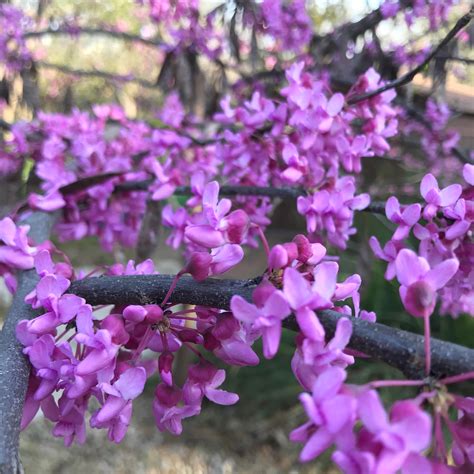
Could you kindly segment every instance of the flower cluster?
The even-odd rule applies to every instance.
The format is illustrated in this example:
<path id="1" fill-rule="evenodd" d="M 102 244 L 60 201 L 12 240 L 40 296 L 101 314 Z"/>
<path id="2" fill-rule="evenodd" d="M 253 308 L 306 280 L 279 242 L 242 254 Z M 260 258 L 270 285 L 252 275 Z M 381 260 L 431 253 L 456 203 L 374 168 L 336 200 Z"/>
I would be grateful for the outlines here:
<path id="1" fill-rule="evenodd" d="M 287 50 L 299 52 L 308 45 L 312 37 L 312 25 L 311 20 L 307 12 L 304 0 L 293 0 L 289 1 L 279 0 L 264 0 L 261 5 L 262 27 L 262 32 L 268 35 L 278 42 L 274 47 L 277 50 Z"/>
<path id="2" fill-rule="evenodd" d="M 430 24 L 430 29 L 437 29 L 441 23 L 447 21 L 450 12 L 453 6 L 459 3 L 455 0 L 416 0 L 410 3 L 410 8 L 404 11 L 403 16 L 407 26 L 411 26 L 416 19 L 428 19 Z M 381 12 L 384 18 L 390 18 L 394 16 L 401 10 L 401 6 L 400 2 L 392 0 L 386 0 L 381 6 Z"/>
<path id="3" fill-rule="evenodd" d="M 7 71 L 15 72 L 21 69 L 31 58 L 31 54 L 26 44 L 23 33 L 30 22 L 25 16 L 21 10 L 11 5 L 3 4 L 0 7 L 0 63 L 5 65 Z"/>
<path id="4" fill-rule="evenodd" d="M 41 278 L 34 291 L 26 297 L 26 302 L 46 312 L 33 319 L 21 321 L 17 328 L 17 336 L 25 346 L 24 352 L 33 366 L 21 427 L 26 427 L 40 407 L 47 419 L 54 421 L 53 435 L 64 438 L 65 445 L 69 445 L 74 441 L 82 444 L 85 440 L 85 416 L 92 397 L 100 404 L 89 419 L 91 428 L 107 429 L 110 441 L 120 442 L 125 435 L 132 415 L 132 401 L 142 393 L 147 379 L 158 371 L 161 382 L 156 386 L 153 410 L 158 428 L 178 435 L 181 431 L 181 420 L 199 413 L 204 396 L 216 403 L 226 405 L 235 403 L 239 398 L 218 388 L 224 382 L 225 373 L 200 356 L 198 363 L 189 367 L 188 378 L 181 389 L 173 383 L 172 366 L 175 353 L 182 347 L 195 351 L 194 344 L 200 344 L 229 364 L 245 365 L 258 363 L 258 358 L 246 340 L 246 334 L 232 316 L 212 309 L 178 310 L 171 304 L 113 307 L 107 316 L 101 318 L 83 298 L 67 293 L 73 274 L 71 267 L 64 263 L 54 264 L 48 250 L 40 250 L 35 257 L 35 267 Z M 116 264 L 107 271 L 111 275 L 154 274 L 154 264 L 149 260 L 135 266 L 131 260 L 126 267 Z M 62 391 L 60 399 L 54 399 L 52 393 Z"/>
<path id="5" fill-rule="evenodd" d="M 400 294 L 405 307 L 410 314 L 417 317 L 429 317 L 434 311 L 438 298 L 441 300 L 441 313 L 455 316 L 464 313 L 474 316 L 474 293 L 472 267 L 474 260 L 472 237 L 474 218 L 473 211 L 473 165 L 465 164 L 464 169 L 465 189 L 459 184 L 453 184 L 440 190 L 436 178 L 431 174 L 427 174 L 421 182 L 420 190 L 426 204 L 414 204 L 402 207 L 394 196 L 387 201 L 386 210 L 387 218 L 398 226 L 383 250 L 376 238 L 372 237 L 370 242 L 373 250 L 377 257 L 388 262 L 386 278 L 391 279 L 396 276 L 401 285 Z M 411 231 L 420 244 L 417 253 L 407 247 L 406 243 Z"/>

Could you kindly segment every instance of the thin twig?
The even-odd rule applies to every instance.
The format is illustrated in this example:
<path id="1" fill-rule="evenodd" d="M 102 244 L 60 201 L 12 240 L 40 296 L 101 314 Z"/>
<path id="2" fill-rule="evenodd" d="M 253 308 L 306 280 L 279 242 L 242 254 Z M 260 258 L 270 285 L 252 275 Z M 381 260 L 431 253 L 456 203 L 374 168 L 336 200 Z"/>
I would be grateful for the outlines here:
<path id="1" fill-rule="evenodd" d="M 412 81 L 415 76 L 424 69 L 427 64 L 436 56 L 438 52 L 448 44 L 456 35 L 461 30 L 470 23 L 474 15 L 474 6 L 470 11 L 457 21 L 455 25 L 446 36 L 428 55 L 422 63 L 396 80 L 392 81 L 377 89 L 360 95 L 354 96 L 346 101 L 350 105 L 360 102 L 380 94 L 388 90 L 402 86 Z"/>
<path id="2" fill-rule="evenodd" d="M 71 68 L 71 67 L 63 65 L 55 64 L 43 61 L 36 61 L 35 64 L 40 67 L 48 69 L 56 70 L 63 73 L 83 77 L 97 77 L 112 81 L 124 83 L 125 82 L 134 82 L 145 88 L 152 89 L 157 89 L 156 83 L 129 75 L 121 75 L 98 70 L 87 70 Z"/>
<path id="3" fill-rule="evenodd" d="M 43 36 L 63 36 L 65 35 L 75 37 L 81 34 L 97 36 L 106 36 L 122 40 L 141 43 L 153 47 L 162 46 L 163 42 L 157 39 L 148 39 L 140 36 L 125 32 L 85 27 L 79 27 L 81 28 L 59 29 L 52 29 L 50 28 L 42 30 L 28 32 L 22 35 L 25 39 L 32 38 L 39 38 Z"/>
<path id="4" fill-rule="evenodd" d="M 353 332 L 349 345 L 353 349 L 362 352 L 401 370 L 409 379 L 424 379 L 424 337 L 419 335 L 377 323 L 372 323 L 356 318 L 352 318 Z M 94 277 L 72 282 L 69 292 L 85 298 L 90 305 L 112 304 L 117 305 L 144 304 L 158 304 L 163 300 L 175 278 L 175 275 L 133 275 L 129 276 L 108 276 Z M 250 302 L 255 285 L 252 280 L 224 280 L 210 278 L 202 282 L 197 282 L 189 277 L 181 277 L 169 299 L 173 303 L 199 305 L 229 310 L 231 297 L 238 294 Z M 474 350 L 447 342 L 431 339 L 432 361 L 431 376 L 438 378 L 455 375 L 470 371 L 474 366 Z M 317 312 L 329 338 L 333 336 L 338 320 L 348 316 L 332 310 Z M 284 321 L 285 327 L 292 330 L 299 330 L 295 318 L 291 316 Z"/>

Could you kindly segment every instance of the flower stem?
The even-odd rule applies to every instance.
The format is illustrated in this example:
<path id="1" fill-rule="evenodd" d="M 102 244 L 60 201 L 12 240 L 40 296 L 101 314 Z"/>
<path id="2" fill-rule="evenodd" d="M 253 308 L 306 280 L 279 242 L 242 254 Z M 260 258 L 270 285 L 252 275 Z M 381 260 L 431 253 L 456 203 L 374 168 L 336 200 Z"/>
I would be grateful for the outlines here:
<path id="1" fill-rule="evenodd" d="M 445 378 L 440 380 L 441 383 L 446 384 L 450 384 L 464 381 L 472 379 L 474 379 L 474 371 L 470 371 L 472 372 L 468 372 L 461 374 Z"/>

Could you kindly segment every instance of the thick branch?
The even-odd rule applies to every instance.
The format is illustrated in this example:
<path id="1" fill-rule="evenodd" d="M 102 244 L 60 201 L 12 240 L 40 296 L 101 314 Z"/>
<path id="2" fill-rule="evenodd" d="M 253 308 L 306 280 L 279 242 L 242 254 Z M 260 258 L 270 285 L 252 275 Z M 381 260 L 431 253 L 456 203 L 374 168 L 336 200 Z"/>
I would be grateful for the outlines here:
<path id="1" fill-rule="evenodd" d="M 348 99 L 347 103 L 351 105 L 373 97 L 391 89 L 396 88 L 411 82 L 416 75 L 420 72 L 422 72 L 425 67 L 437 54 L 440 51 L 455 37 L 457 33 L 470 23 L 474 15 L 474 6 L 468 13 L 458 20 L 454 27 L 449 32 L 446 36 L 428 55 L 422 63 L 399 78 L 386 84 L 378 89 Z"/>
<path id="2" fill-rule="evenodd" d="M 157 89 L 157 84 L 147 80 L 134 77 L 130 75 L 121 75 L 98 70 L 91 70 L 75 69 L 68 66 L 50 63 L 43 61 L 35 61 L 36 65 L 43 68 L 56 70 L 66 74 L 83 77 L 96 77 L 118 82 L 134 82 L 145 88 L 152 89 Z"/>
<path id="3" fill-rule="evenodd" d="M 24 303 L 25 296 L 34 289 L 39 279 L 37 272 L 33 269 L 19 273 L 18 278 L 18 288 L 15 294 L 12 305 L 6 317 L 6 321 L 0 334 L 0 474 L 14 474 L 22 472 L 20 461 L 18 455 L 19 431 L 22 412 L 28 381 L 30 367 L 22 352 L 23 347 L 16 338 L 15 329 L 18 322 L 23 319 L 30 319 L 38 313 Z M 23 222 L 31 226 L 29 237 L 38 244 L 48 239 L 54 219 L 54 214 L 36 212 Z"/>
<path id="4" fill-rule="evenodd" d="M 352 318 L 353 332 L 349 347 L 358 350 L 399 369 L 409 378 L 420 379 L 424 377 L 424 337 L 377 323 L 370 323 L 360 319 Z M 71 286 L 69 291 L 86 299 L 88 303 L 93 305 L 112 304 L 147 304 L 160 303 L 166 295 L 173 279 L 172 275 L 142 275 L 138 276 L 105 276 L 76 281 Z M 188 277 L 183 277 L 179 281 L 169 300 L 174 303 L 201 305 L 225 309 L 229 309 L 230 301 L 233 295 L 239 295 L 251 302 L 251 293 L 255 287 L 253 280 L 228 280 L 208 279 L 199 283 Z M 432 375 L 437 378 L 458 374 L 474 370 L 474 350 L 432 338 Z M 329 338 L 333 335 L 339 318 L 346 316 L 330 310 L 320 312 L 320 318 Z M 297 324 L 294 318 L 290 317 L 284 323 L 288 329 L 297 330 Z"/>
<path id="5" fill-rule="evenodd" d="M 131 33 L 93 28 L 82 27 L 75 29 L 51 29 L 51 28 L 43 30 L 28 32 L 23 35 L 24 39 L 33 38 L 39 38 L 45 36 L 68 36 L 75 37 L 83 34 L 85 35 L 102 36 L 110 37 L 126 41 L 136 42 L 155 47 L 164 44 L 160 41 L 155 39 L 148 39 Z"/>

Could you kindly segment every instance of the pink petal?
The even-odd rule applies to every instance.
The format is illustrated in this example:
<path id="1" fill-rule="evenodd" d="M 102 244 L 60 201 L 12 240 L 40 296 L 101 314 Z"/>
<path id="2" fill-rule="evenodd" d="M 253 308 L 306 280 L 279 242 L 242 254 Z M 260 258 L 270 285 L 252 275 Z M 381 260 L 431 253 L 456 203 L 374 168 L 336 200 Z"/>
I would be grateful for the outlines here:
<path id="1" fill-rule="evenodd" d="M 326 425 L 325 425 L 330 432 L 335 434 L 341 430 L 346 424 L 350 422 L 354 415 L 357 404 L 355 399 L 349 395 L 338 395 L 334 397 L 326 400 L 322 404 L 321 409 L 325 416 Z"/>
<path id="2" fill-rule="evenodd" d="M 282 329 L 281 325 L 282 324 L 278 323 L 268 327 L 263 328 L 263 353 L 265 358 L 269 359 L 273 358 L 276 354 L 278 350 L 281 337 Z"/>
<path id="3" fill-rule="evenodd" d="M 445 286 L 448 282 L 456 273 L 459 267 L 459 261 L 454 258 L 443 261 L 440 263 L 427 273 L 424 279 L 431 284 L 433 288 L 437 290 Z"/>
<path id="4" fill-rule="evenodd" d="M 341 350 L 345 348 L 349 342 L 352 334 L 352 323 L 350 319 L 346 318 L 343 318 L 338 321 L 334 337 L 328 344 L 328 348 L 332 350 L 337 349 Z"/>
<path id="5" fill-rule="evenodd" d="M 146 380 L 146 370 L 142 367 L 134 367 L 136 368 L 131 368 L 122 373 L 118 380 L 114 383 L 114 387 L 119 390 L 122 396 L 126 400 L 130 400 L 134 399 L 140 395 L 143 391 Z"/>
<path id="6" fill-rule="evenodd" d="M 255 320 L 259 314 L 259 309 L 254 305 L 248 302 L 238 295 L 234 295 L 231 300 L 230 308 L 235 318 L 245 323 L 252 324 Z"/>
<path id="7" fill-rule="evenodd" d="M 308 303 L 312 299 L 312 294 L 309 282 L 294 268 L 287 268 L 284 273 L 284 280 L 283 291 L 287 301 L 293 309 L 297 309 Z"/>
<path id="8" fill-rule="evenodd" d="M 419 257 L 412 251 L 408 249 L 402 249 L 397 256 L 396 261 L 397 278 L 402 285 L 408 286 L 418 280 L 427 273 L 430 269 L 428 262 L 423 257 Z"/>
<path id="9" fill-rule="evenodd" d="M 218 249 L 215 253 L 212 253 L 212 261 L 210 265 L 211 274 L 216 275 L 221 274 L 240 263 L 244 256 L 244 252 L 241 246 L 237 244 L 226 244 Z"/>
<path id="10" fill-rule="evenodd" d="M 425 199 L 429 191 L 433 189 L 438 190 L 438 183 L 435 177 L 431 174 L 426 174 L 428 175 L 425 175 L 421 182 L 420 187 L 420 192 Z"/>
<path id="11" fill-rule="evenodd" d="M 472 186 L 474 186 L 474 164 L 465 164 L 463 168 L 463 176 L 466 182 Z"/>
<path id="12" fill-rule="evenodd" d="M 361 394 L 359 398 L 358 408 L 360 417 L 364 425 L 371 433 L 376 434 L 388 428 L 388 417 L 376 391 L 370 390 Z"/>
<path id="13" fill-rule="evenodd" d="M 300 454 L 300 462 L 307 462 L 317 457 L 331 445 L 333 441 L 333 436 L 324 428 L 320 428 L 313 434 L 307 442 Z"/>
<path id="14" fill-rule="evenodd" d="M 314 341 L 320 341 L 324 340 L 325 332 L 318 318 L 314 312 L 306 307 L 302 307 L 304 308 L 299 308 L 296 312 L 296 318 L 299 327 L 302 333 L 308 338 Z"/>
<path id="15" fill-rule="evenodd" d="M 440 201 L 440 206 L 449 206 L 454 204 L 459 198 L 462 192 L 462 187 L 458 184 L 453 184 L 441 190 L 440 195 L 441 200 Z"/>
<path id="16" fill-rule="evenodd" d="M 232 405 L 238 402 L 239 398 L 237 394 L 218 389 L 209 388 L 205 390 L 205 394 L 207 398 L 217 404 L 224 405 Z"/>
<path id="17" fill-rule="evenodd" d="M 108 421 L 112 419 L 120 413 L 120 412 L 125 406 L 127 402 L 123 399 L 118 397 L 109 396 L 103 407 L 99 411 L 96 415 L 95 418 L 99 423 L 103 423 Z"/>
<path id="18" fill-rule="evenodd" d="M 397 198 L 393 196 L 391 196 L 387 201 L 386 203 L 385 210 L 386 215 L 389 220 L 393 220 L 394 216 L 400 213 L 400 207 L 399 202 Z"/>
<path id="19" fill-rule="evenodd" d="M 339 268 L 338 264 L 335 262 L 322 262 L 315 268 L 314 273 L 314 282 L 312 286 L 313 290 L 327 300 L 331 299 L 336 289 L 337 276 Z"/>
<path id="20" fill-rule="evenodd" d="M 340 93 L 335 93 L 329 100 L 327 105 L 326 110 L 329 115 L 333 117 L 337 115 L 342 109 L 344 104 L 344 96 Z"/>
<path id="21" fill-rule="evenodd" d="M 404 209 L 402 213 L 402 217 L 404 221 L 407 225 L 412 226 L 416 223 L 417 223 L 420 218 L 421 212 L 421 208 L 420 204 L 416 203 L 418 204 L 413 204 L 408 206 Z"/>
<path id="22" fill-rule="evenodd" d="M 223 235 L 221 231 L 216 230 L 210 226 L 206 225 L 188 225 L 185 230 L 185 235 L 188 239 L 197 244 L 207 248 L 214 248 L 222 246 L 226 243 Z"/>
<path id="23" fill-rule="evenodd" d="M 316 403 L 322 402 L 323 400 L 333 398 L 339 391 L 346 377 L 346 372 L 342 369 L 338 367 L 330 367 L 321 374 L 318 377 L 313 387 L 313 396 Z"/>
<path id="24" fill-rule="evenodd" d="M 278 290 L 271 293 L 266 302 L 263 309 L 264 313 L 268 316 L 273 316 L 282 319 L 290 314 L 290 308 L 288 303 L 284 295 L 281 291 Z"/>

